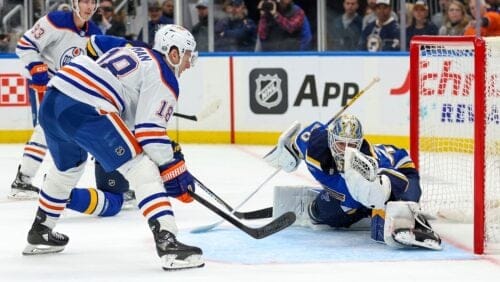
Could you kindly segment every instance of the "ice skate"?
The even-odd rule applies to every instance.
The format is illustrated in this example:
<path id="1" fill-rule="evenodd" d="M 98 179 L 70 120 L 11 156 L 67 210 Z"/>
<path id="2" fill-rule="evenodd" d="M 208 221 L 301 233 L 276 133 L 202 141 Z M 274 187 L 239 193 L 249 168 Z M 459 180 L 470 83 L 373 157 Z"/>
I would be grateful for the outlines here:
<path id="1" fill-rule="evenodd" d="M 422 214 L 418 214 L 415 218 L 415 229 L 403 228 L 397 229 L 393 232 L 392 236 L 395 241 L 403 245 L 414 247 L 418 247 L 435 250 L 442 250 L 441 241 L 440 237 L 437 233 L 433 231 L 428 221 Z"/>
<path id="2" fill-rule="evenodd" d="M 156 250 L 162 261 L 162 268 L 167 271 L 203 267 L 204 263 L 202 256 L 202 251 L 200 248 L 183 244 L 177 240 L 174 234 L 166 230 L 160 230 L 160 223 L 156 220 L 148 222 L 153 233 L 156 245 Z"/>
<path id="3" fill-rule="evenodd" d="M 54 253 L 63 251 L 70 238 L 65 235 L 60 233 L 54 232 L 47 226 L 42 224 L 46 219 L 46 214 L 38 210 L 35 220 L 28 234 L 27 240 L 28 244 L 25 248 L 22 253 L 24 255 L 37 255 L 41 254 Z"/>
<path id="4" fill-rule="evenodd" d="M 122 209 L 125 210 L 129 210 L 135 208 L 137 203 L 135 195 L 135 193 L 133 190 L 129 190 L 123 193 L 123 202 Z"/>
<path id="5" fill-rule="evenodd" d="M 14 181 L 11 185 L 11 191 L 7 197 L 11 199 L 20 200 L 38 199 L 38 194 L 40 190 L 39 188 L 31 184 L 29 177 L 20 172 L 21 165 L 20 167 L 19 165 L 18 170 L 16 177 Z"/>

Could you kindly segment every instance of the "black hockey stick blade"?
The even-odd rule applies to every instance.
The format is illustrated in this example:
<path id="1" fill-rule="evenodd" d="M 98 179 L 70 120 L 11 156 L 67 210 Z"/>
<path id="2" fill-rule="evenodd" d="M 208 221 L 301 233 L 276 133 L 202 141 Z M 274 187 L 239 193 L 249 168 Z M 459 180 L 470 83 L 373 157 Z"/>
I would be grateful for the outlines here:
<path id="1" fill-rule="evenodd" d="M 296 215 L 292 212 L 288 212 L 275 219 L 262 227 L 254 228 L 245 225 L 233 217 L 223 211 L 199 195 L 193 192 L 189 191 L 190 195 L 197 201 L 201 204 L 206 207 L 232 224 L 239 229 L 256 239 L 261 239 L 271 235 L 280 231 L 286 228 L 294 223 L 296 219 Z"/>
<path id="2" fill-rule="evenodd" d="M 195 121 L 199 120 L 198 119 L 196 115 L 188 115 L 180 113 L 174 112 L 173 115 L 174 116 L 190 120 Z"/>
<path id="3" fill-rule="evenodd" d="M 273 208 L 271 207 L 267 207 L 269 208 L 265 208 L 257 210 L 244 212 L 237 212 L 239 211 L 234 212 L 234 214 L 237 218 L 242 219 L 248 220 L 259 219 L 268 218 L 272 217 L 273 213 Z"/>

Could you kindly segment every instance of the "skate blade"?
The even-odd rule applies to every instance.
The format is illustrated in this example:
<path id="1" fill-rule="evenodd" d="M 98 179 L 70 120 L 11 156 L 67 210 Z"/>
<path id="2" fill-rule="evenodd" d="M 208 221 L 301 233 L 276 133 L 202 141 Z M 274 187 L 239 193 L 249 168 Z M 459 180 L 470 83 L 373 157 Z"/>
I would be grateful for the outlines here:
<path id="1" fill-rule="evenodd" d="M 137 206 L 134 200 L 133 202 L 128 201 L 126 202 L 124 202 L 121 209 L 124 210 L 130 210 L 137 209 Z"/>
<path id="2" fill-rule="evenodd" d="M 24 255 L 38 255 L 43 254 L 56 253 L 60 252 L 64 250 L 65 246 L 54 246 L 40 245 L 36 245 L 28 244 L 25 248 L 22 253 Z"/>
<path id="3" fill-rule="evenodd" d="M 416 240 L 414 234 L 410 232 L 398 232 L 397 234 L 393 234 L 393 239 L 397 242 L 403 245 L 410 247 L 417 247 L 434 250 L 442 250 L 442 247 L 440 243 L 434 240 L 429 239 L 425 239 L 423 242 L 419 241 Z"/>
<path id="4" fill-rule="evenodd" d="M 8 199 L 17 200 L 34 200 L 38 199 L 38 193 L 34 191 L 28 191 L 24 190 L 12 189 L 10 193 L 7 196 Z"/>
<path id="5" fill-rule="evenodd" d="M 177 255 L 166 255 L 161 258 L 163 262 L 163 264 L 162 268 L 167 271 L 183 270 L 184 269 L 199 268 L 204 266 L 204 262 L 201 255 L 192 255 L 183 260 L 180 260 L 176 259 Z"/>

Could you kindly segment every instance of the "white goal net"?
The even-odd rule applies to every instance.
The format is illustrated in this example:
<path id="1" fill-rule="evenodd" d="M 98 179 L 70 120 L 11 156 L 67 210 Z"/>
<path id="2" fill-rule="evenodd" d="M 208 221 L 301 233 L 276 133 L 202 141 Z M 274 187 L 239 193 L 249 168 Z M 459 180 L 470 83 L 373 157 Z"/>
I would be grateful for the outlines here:
<path id="1" fill-rule="evenodd" d="M 500 242 L 500 38 L 446 37 L 422 36 L 412 40 L 411 55 L 411 91 L 410 98 L 411 118 L 410 150 L 420 172 L 423 193 L 421 203 L 424 210 L 449 221 L 470 222 L 474 228 L 474 252 L 481 253 L 485 250 L 497 250 Z"/>

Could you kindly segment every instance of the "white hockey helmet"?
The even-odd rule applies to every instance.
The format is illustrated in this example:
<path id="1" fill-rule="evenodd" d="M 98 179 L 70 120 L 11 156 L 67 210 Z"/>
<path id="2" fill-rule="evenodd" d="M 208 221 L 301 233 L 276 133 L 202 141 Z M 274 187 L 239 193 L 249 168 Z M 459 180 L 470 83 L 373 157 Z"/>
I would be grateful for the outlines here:
<path id="1" fill-rule="evenodd" d="M 175 75 L 178 77 L 179 75 L 179 67 L 186 52 L 191 50 L 191 60 L 190 62 L 191 66 L 194 66 L 197 57 L 197 53 L 195 50 L 196 46 L 196 42 L 193 35 L 185 28 L 179 25 L 170 24 L 161 27 L 155 34 L 155 38 L 154 42 L 153 49 L 165 55 L 165 56 L 168 61 L 174 68 Z M 173 64 L 169 59 L 168 55 L 172 48 L 178 48 L 180 59 L 178 64 Z"/>
<path id="2" fill-rule="evenodd" d="M 83 19 L 80 13 L 80 9 L 78 3 L 79 5 L 80 0 L 71 0 L 71 7 L 72 9 L 81 20 L 86 21 L 88 20 Z M 93 10 L 92 15 L 90 15 L 90 19 L 95 12 L 96 12 L 99 7 L 100 3 L 100 0 L 85 0 L 91 2 L 91 1 L 95 1 L 95 6 Z"/>
<path id="3" fill-rule="evenodd" d="M 334 120 L 327 128 L 329 148 L 336 163 L 338 171 L 343 171 L 344 167 L 344 154 L 346 146 L 359 150 L 361 147 L 363 139 L 363 133 L 362 126 L 360 122 L 355 116 L 346 114 L 347 115 L 342 115 Z"/>

